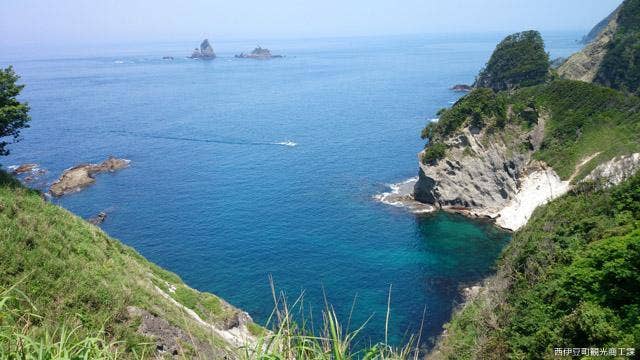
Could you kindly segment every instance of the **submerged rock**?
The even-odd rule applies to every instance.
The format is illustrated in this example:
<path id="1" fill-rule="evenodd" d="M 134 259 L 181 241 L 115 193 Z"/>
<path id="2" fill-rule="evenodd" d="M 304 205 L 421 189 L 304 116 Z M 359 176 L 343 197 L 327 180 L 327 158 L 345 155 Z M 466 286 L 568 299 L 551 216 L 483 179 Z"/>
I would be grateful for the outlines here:
<path id="1" fill-rule="evenodd" d="M 457 84 L 453 86 L 449 89 L 458 92 L 468 92 L 472 90 L 472 86 L 464 84 Z"/>
<path id="2" fill-rule="evenodd" d="M 190 57 L 190 58 L 195 59 L 199 59 L 210 60 L 216 58 L 216 55 L 208 39 L 204 39 L 200 45 L 200 48 L 195 48 Z"/>
<path id="3" fill-rule="evenodd" d="M 23 164 L 18 166 L 10 172 L 13 174 L 17 175 L 26 173 L 30 173 L 36 171 L 38 168 L 38 164 L 32 163 L 26 163 L 28 164 Z"/>
<path id="4" fill-rule="evenodd" d="M 283 56 L 279 55 L 272 55 L 269 49 L 258 46 L 252 52 L 247 54 L 243 53 L 241 53 L 237 55 L 234 56 L 237 58 L 246 58 L 263 60 L 265 59 L 280 58 Z"/>
<path id="5" fill-rule="evenodd" d="M 89 219 L 88 222 L 94 225 L 98 225 L 104 222 L 104 219 L 105 221 L 107 217 L 107 213 L 105 212 L 101 212 L 96 215 L 96 216 Z"/>
<path id="6" fill-rule="evenodd" d="M 128 160 L 111 157 L 100 164 L 81 164 L 64 171 L 60 178 L 51 185 L 49 189 L 51 194 L 58 197 L 70 193 L 78 191 L 94 183 L 95 181 L 94 175 L 101 172 L 113 172 L 128 167 L 130 161 Z"/>

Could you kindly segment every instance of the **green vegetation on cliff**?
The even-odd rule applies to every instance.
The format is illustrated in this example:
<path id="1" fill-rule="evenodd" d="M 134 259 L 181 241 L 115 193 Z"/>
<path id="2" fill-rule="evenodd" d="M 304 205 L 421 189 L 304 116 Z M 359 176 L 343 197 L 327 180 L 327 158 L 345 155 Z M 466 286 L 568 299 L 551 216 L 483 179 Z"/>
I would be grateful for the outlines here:
<path id="1" fill-rule="evenodd" d="M 600 154 L 583 167 L 575 179 L 580 179 L 600 163 L 616 156 L 640 151 L 640 111 L 640 98 L 601 86 L 577 81 L 559 80 L 546 85 L 523 89 L 513 96 L 512 103 L 533 103 L 536 107 L 548 115 L 543 143 L 534 156 L 552 166 L 563 179 L 568 179 L 578 164 L 584 159 L 596 154 Z"/>
<path id="2" fill-rule="evenodd" d="M 595 81 L 602 84 L 617 89 L 637 93 L 640 88 L 640 0 L 626 0 L 621 6 L 617 17 L 618 28 L 609 46 L 596 75 Z"/>
<path id="3" fill-rule="evenodd" d="M 138 357 L 142 354 L 153 355 L 157 346 L 155 340 L 140 334 L 138 328 L 141 323 L 140 317 L 131 314 L 130 307 L 136 307 L 167 321 L 187 338 L 198 339 L 180 344 L 184 356 L 197 350 L 206 354 L 224 352 L 227 345 L 213 333 L 202 326 L 183 310 L 161 295 L 154 285 L 166 289 L 169 284 L 177 287 L 175 293 L 165 291 L 179 303 L 196 311 L 204 320 L 213 324 L 224 324 L 239 312 L 211 294 L 201 293 L 186 286 L 177 275 L 166 271 L 147 261 L 132 249 L 109 237 L 98 228 L 64 210 L 45 201 L 40 193 L 25 188 L 4 172 L 0 172 L 0 275 L 0 291 L 4 299 L 0 307 L 0 354 L 12 354 L 17 358 L 30 358 L 35 350 L 24 345 L 26 339 L 40 346 L 60 337 L 66 331 L 67 343 L 83 343 L 100 348 L 100 341 L 111 353 L 120 352 L 119 358 Z"/>
<path id="4" fill-rule="evenodd" d="M 518 33 L 508 36 L 498 44 L 484 70 L 481 71 L 474 86 L 490 88 L 496 91 L 508 90 L 542 83 L 546 81 L 549 75 L 550 66 L 548 54 L 545 52 L 543 40 L 539 32 L 531 30 Z"/>
<path id="5" fill-rule="evenodd" d="M 438 112 L 439 117 L 438 121 L 429 123 L 422 131 L 422 138 L 436 141 L 440 141 L 444 140 L 462 127 L 470 125 L 478 128 L 482 128 L 489 123 L 503 125 L 506 118 L 505 96 L 494 93 L 491 89 L 483 88 L 478 88 L 463 97 L 450 109 L 443 109 Z"/>
<path id="6" fill-rule="evenodd" d="M 516 109 L 517 113 L 513 116 L 509 116 L 508 102 L 510 98 L 510 91 L 529 86 L 540 84 L 549 80 L 550 65 L 548 55 L 545 51 L 543 41 L 538 31 L 526 31 L 508 36 L 498 44 L 484 70 L 480 72 L 475 84 L 475 89 L 461 99 L 449 109 L 443 109 L 438 112 L 439 120 L 428 124 L 423 130 L 421 136 L 428 141 L 422 161 L 427 164 L 443 158 L 447 148 L 444 141 L 462 127 L 470 126 L 476 129 L 490 128 L 503 129 L 508 122 L 525 118 L 525 122 L 530 124 L 534 120 L 529 117 L 531 108 L 526 106 Z"/>
<path id="7" fill-rule="evenodd" d="M 581 179 L 598 164 L 613 157 L 640 151 L 640 98 L 598 85 L 578 81 L 562 80 L 555 80 L 549 83 L 521 89 L 511 92 L 503 92 L 495 93 L 489 89 L 477 89 L 461 99 L 450 109 L 440 111 L 440 120 L 427 125 L 421 135 L 434 144 L 441 144 L 448 138 L 465 127 L 487 128 L 491 131 L 500 132 L 508 124 L 527 129 L 538 121 L 540 116 L 544 117 L 545 125 L 544 139 L 540 148 L 534 153 L 534 157 L 551 165 L 564 180 L 569 178 L 578 164 L 585 159 L 597 154 L 595 158 L 584 166 L 574 179 Z M 446 150 L 446 146 L 438 152 L 443 155 Z M 433 145 L 427 145 L 428 152 Z M 531 145 L 523 144 L 526 149 Z"/>
<path id="8" fill-rule="evenodd" d="M 598 165 L 618 156 L 640 152 L 640 98 L 630 92 L 637 92 L 640 82 L 639 62 L 640 56 L 640 0 L 627 0 L 620 9 L 618 30 L 600 70 L 598 84 L 566 80 L 543 80 L 532 86 L 492 88 L 504 91 L 467 94 L 450 109 L 440 112 L 441 122 L 427 126 L 421 134 L 431 142 L 441 144 L 465 131 L 475 128 L 504 136 L 516 130 L 534 158 L 549 165 L 565 180 L 571 179 L 576 187 L 569 193 L 537 209 L 525 227 L 517 232 L 499 260 L 496 275 L 486 280 L 482 289 L 458 310 L 446 326 L 447 332 L 438 342 L 432 358 L 457 359 L 534 359 L 553 358 L 555 348 L 616 349 L 618 355 L 621 349 L 636 348 L 640 342 L 640 173 L 612 188 L 598 182 L 579 182 Z M 544 135 L 531 132 L 523 137 L 534 123 L 544 123 Z"/>
<path id="9" fill-rule="evenodd" d="M 440 340 L 437 357 L 449 359 L 502 359 L 506 358 L 537 359 L 553 357 L 554 348 L 637 348 L 640 343 L 640 237 L 640 175 L 636 175 L 624 183 L 614 188 L 602 189 L 596 184 L 587 184 L 537 210 L 524 229 L 516 233 L 499 262 L 497 275 L 488 280 L 484 290 L 456 314 L 447 326 L 448 334 Z"/>

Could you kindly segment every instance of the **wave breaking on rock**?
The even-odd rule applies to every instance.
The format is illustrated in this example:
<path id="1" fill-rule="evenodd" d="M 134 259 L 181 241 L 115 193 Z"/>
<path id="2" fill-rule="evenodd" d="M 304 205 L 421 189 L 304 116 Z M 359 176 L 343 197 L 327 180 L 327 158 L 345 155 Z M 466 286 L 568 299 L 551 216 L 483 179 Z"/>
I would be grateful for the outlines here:
<path id="1" fill-rule="evenodd" d="M 392 184 L 388 184 L 390 191 L 374 195 L 373 198 L 381 203 L 395 207 L 404 208 L 413 213 L 420 214 L 429 213 L 435 211 L 435 207 L 415 200 L 413 194 L 413 190 L 416 183 L 418 181 L 418 177 L 414 177 L 401 182 Z"/>

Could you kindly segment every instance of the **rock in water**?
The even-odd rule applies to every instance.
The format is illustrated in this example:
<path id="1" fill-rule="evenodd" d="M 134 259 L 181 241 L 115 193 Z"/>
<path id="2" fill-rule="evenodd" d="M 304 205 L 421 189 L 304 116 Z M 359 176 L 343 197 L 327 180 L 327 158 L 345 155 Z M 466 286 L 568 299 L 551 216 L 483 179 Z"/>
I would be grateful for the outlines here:
<path id="1" fill-rule="evenodd" d="M 107 217 L 107 216 L 106 212 L 101 212 L 97 215 L 89 219 L 88 222 L 94 225 L 98 225 L 104 222 L 104 221 Z"/>
<path id="2" fill-rule="evenodd" d="M 269 49 L 260 47 L 261 46 L 257 46 L 252 52 L 247 54 L 243 53 L 234 56 L 237 58 L 246 58 L 262 60 L 270 59 L 275 58 L 280 58 L 283 56 L 279 55 L 272 55 L 271 51 Z"/>
<path id="3" fill-rule="evenodd" d="M 200 46 L 199 50 L 198 48 L 194 49 L 194 50 L 190 58 L 197 59 L 203 59 L 208 60 L 216 58 L 216 55 L 208 39 L 204 39 L 200 45 Z"/>
<path id="4" fill-rule="evenodd" d="M 470 85 L 462 84 L 457 84 L 450 88 L 450 90 L 458 92 L 468 92 L 472 90 L 472 88 Z"/>
<path id="5" fill-rule="evenodd" d="M 96 173 L 105 172 L 113 172 L 128 167 L 130 161 L 111 157 L 100 164 L 81 164 L 64 171 L 60 178 L 51 185 L 49 189 L 51 194 L 58 197 L 67 194 L 78 191 L 94 183 L 95 179 L 94 177 Z"/>
<path id="6" fill-rule="evenodd" d="M 19 174 L 30 173 L 36 170 L 38 166 L 38 164 L 33 163 L 29 163 L 27 164 L 23 164 L 17 167 L 13 170 L 11 171 L 12 173 L 17 175 Z"/>

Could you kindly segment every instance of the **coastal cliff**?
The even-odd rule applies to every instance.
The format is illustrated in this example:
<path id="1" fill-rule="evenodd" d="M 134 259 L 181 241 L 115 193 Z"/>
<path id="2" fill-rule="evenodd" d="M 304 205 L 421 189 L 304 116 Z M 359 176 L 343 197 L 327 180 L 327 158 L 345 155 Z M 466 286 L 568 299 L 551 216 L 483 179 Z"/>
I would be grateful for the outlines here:
<path id="1" fill-rule="evenodd" d="M 628 156 L 640 151 L 640 144 L 631 138 L 630 134 L 640 135 L 638 127 L 638 114 L 634 110 L 639 98 L 597 85 L 577 81 L 553 80 L 541 82 L 545 78 L 535 75 L 535 86 L 525 86 L 531 82 L 505 79 L 495 88 L 477 88 L 448 109 L 440 110 L 438 121 L 428 124 L 422 135 L 428 142 L 424 150 L 419 153 L 419 175 L 413 194 L 416 200 L 444 210 L 459 212 L 469 216 L 493 219 L 498 226 L 515 231 L 524 226 L 536 208 L 564 194 L 586 178 L 594 178 L 594 168 L 619 156 Z M 500 46 L 491 60 L 505 64 L 496 57 Z M 537 48 L 529 53 L 533 56 L 540 56 Z M 523 68 L 516 62 L 511 62 L 515 68 Z M 522 79 L 522 74 L 516 74 L 516 79 Z"/>
<path id="2" fill-rule="evenodd" d="M 24 345 L 19 349 L 20 337 L 38 339 L 46 333 L 52 339 L 62 332 L 68 332 L 66 341 L 70 344 L 74 341 L 85 341 L 77 347 L 85 351 L 87 358 L 103 358 L 100 342 L 93 346 L 86 339 L 99 339 L 107 342 L 109 352 L 115 358 L 189 358 L 238 359 L 242 346 L 254 346 L 258 334 L 265 330 L 253 323 L 250 316 L 216 296 L 190 288 L 178 276 L 155 265 L 145 259 L 133 249 L 110 237 L 101 230 L 67 211 L 44 200 L 41 193 L 25 188 L 8 174 L 0 171 L 0 249 L 0 314 L 0 349 L 8 354 L 44 352 L 45 342 L 30 344 L 43 347 L 39 350 Z"/>
<path id="3" fill-rule="evenodd" d="M 615 13 L 608 17 L 600 35 L 559 69 L 560 79 L 551 72 L 546 81 L 533 86 L 514 87 L 497 93 L 490 89 L 477 89 L 440 114 L 440 121 L 427 125 L 422 136 L 429 141 L 420 155 L 419 179 L 414 188 L 414 197 L 443 209 L 493 218 L 498 226 L 517 230 L 496 265 L 496 273 L 479 284 L 469 284 L 464 301 L 454 313 L 427 359 L 548 359 L 561 356 L 635 358 L 640 340 L 640 296 L 640 264 L 640 118 L 635 71 L 640 65 L 640 57 L 635 56 L 637 35 L 634 27 L 639 17 L 640 0 L 626 0 Z"/>
<path id="4" fill-rule="evenodd" d="M 216 58 L 216 55 L 208 39 L 204 39 L 201 43 L 199 48 L 195 48 L 189 58 L 196 59 L 211 60 Z"/>
<path id="5" fill-rule="evenodd" d="M 618 15 L 620 8 L 618 8 L 592 30 L 586 38 L 585 47 L 580 51 L 569 57 L 558 69 L 558 74 L 564 78 L 588 82 L 593 82 L 596 78 L 598 72 L 618 27 Z"/>
<path id="6" fill-rule="evenodd" d="M 558 75 L 564 78 L 596 83 L 619 90 L 638 94 L 640 87 L 640 70 L 637 65 L 640 60 L 640 7 L 640 0 L 626 0 L 611 14 L 592 30 L 593 32 L 600 30 L 593 40 L 580 51 L 573 55 L 563 64 L 558 69 Z"/>

